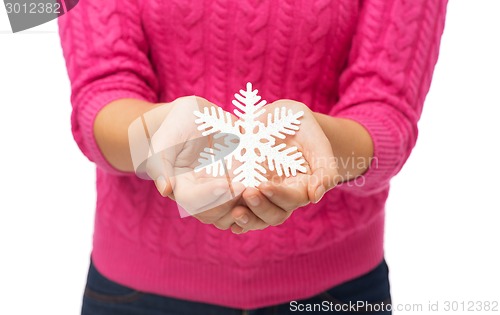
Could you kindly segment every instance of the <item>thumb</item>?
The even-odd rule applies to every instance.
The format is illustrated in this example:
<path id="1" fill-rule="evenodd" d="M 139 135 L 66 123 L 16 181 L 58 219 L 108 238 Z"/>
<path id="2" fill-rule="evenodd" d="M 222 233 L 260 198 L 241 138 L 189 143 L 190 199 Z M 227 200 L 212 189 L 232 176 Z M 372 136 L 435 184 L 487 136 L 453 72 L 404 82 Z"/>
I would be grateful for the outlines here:
<path id="1" fill-rule="evenodd" d="M 185 143 L 193 137 L 192 132 L 194 124 L 194 118 L 193 111 L 198 108 L 197 99 L 193 96 L 176 99 L 172 104 L 169 114 L 166 116 L 158 128 L 151 137 L 150 145 L 150 149 L 153 154 L 147 161 L 147 168 L 149 177 L 154 180 L 156 187 L 162 196 L 174 199 L 173 192 L 175 188 L 175 172 L 176 160 L 180 152 L 183 150 Z"/>
<path id="2" fill-rule="evenodd" d="M 161 152 L 153 155 L 148 159 L 146 169 L 147 167 L 147 173 L 150 178 L 153 179 L 157 189 L 163 197 L 171 197 L 173 200 L 173 167 L 169 160 L 162 158 L 162 154 L 165 152 Z"/>
<path id="3" fill-rule="evenodd" d="M 308 196 L 311 202 L 318 203 L 322 198 L 325 193 L 336 186 L 339 180 L 338 168 L 335 159 L 333 157 L 326 159 L 317 167 L 313 167 L 313 172 L 309 179 L 308 186 Z"/>
<path id="4" fill-rule="evenodd" d="M 174 200 L 175 200 L 173 196 L 173 191 L 171 183 L 169 179 L 164 177 L 165 176 L 160 176 L 155 180 L 154 181 L 157 189 L 163 197 L 167 197 L 167 196 Z"/>

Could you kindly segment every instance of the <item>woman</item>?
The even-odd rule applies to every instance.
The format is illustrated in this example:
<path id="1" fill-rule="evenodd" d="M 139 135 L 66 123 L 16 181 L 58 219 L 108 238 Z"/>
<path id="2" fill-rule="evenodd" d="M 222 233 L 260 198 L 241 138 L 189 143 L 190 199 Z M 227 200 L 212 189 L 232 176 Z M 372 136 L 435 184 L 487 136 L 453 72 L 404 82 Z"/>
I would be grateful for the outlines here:
<path id="1" fill-rule="evenodd" d="M 72 123 L 74 137 L 84 154 L 97 165 L 97 207 L 91 264 L 83 304 L 83 314 L 285 314 L 301 310 L 321 313 L 321 306 L 337 312 L 356 310 L 360 312 L 389 314 L 390 297 L 387 267 L 383 257 L 384 206 L 389 190 L 389 180 L 401 169 L 416 141 L 418 120 L 429 88 L 442 34 L 447 1 L 349 0 L 294 1 L 290 0 L 199 1 L 115 0 L 104 1 L 86 0 L 59 20 L 61 41 L 72 86 Z M 250 81 L 270 103 L 268 109 L 282 106 L 304 111 L 300 129 L 288 140 L 300 149 L 307 161 L 308 171 L 295 181 L 267 182 L 255 188 L 248 188 L 224 203 L 190 217 L 180 218 L 175 198 L 195 199 L 199 197 L 188 189 L 177 189 L 171 178 L 153 167 L 155 185 L 136 176 L 129 145 L 128 129 L 133 122 L 153 112 L 149 133 L 173 142 L 177 129 L 184 124 L 176 119 L 185 107 L 187 96 L 195 94 L 198 106 L 220 107 L 230 112 L 233 94 L 245 86 Z M 358 301 L 364 302 L 356 309 L 346 307 Z"/>

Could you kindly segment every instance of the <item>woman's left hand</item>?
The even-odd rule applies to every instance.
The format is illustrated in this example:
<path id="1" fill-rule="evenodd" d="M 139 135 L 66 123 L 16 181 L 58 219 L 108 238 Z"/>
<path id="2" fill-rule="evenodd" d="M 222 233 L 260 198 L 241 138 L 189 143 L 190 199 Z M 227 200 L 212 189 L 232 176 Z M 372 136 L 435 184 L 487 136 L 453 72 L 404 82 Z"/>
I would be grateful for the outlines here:
<path id="1" fill-rule="evenodd" d="M 288 147 L 296 146 L 303 155 L 306 161 L 306 173 L 299 173 L 295 176 L 278 178 L 272 175 L 272 180 L 262 183 L 256 188 L 248 188 L 243 193 L 244 204 L 236 206 L 232 211 L 232 215 L 236 223 L 232 225 L 231 230 L 235 233 L 243 233 L 250 230 L 261 229 L 282 224 L 291 214 L 295 210 L 312 202 L 317 203 L 327 191 L 334 187 L 339 181 L 337 166 L 330 143 L 311 111 L 305 104 L 290 100 L 279 100 L 264 107 L 268 113 L 272 113 L 277 108 L 285 107 L 295 112 L 303 111 L 304 115 L 300 120 L 300 128 L 295 135 L 286 137 L 283 141 Z M 249 217 L 245 215 L 249 209 L 256 215 Z M 260 119 L 265 119 L 268 115 L 262 115 Z"/>

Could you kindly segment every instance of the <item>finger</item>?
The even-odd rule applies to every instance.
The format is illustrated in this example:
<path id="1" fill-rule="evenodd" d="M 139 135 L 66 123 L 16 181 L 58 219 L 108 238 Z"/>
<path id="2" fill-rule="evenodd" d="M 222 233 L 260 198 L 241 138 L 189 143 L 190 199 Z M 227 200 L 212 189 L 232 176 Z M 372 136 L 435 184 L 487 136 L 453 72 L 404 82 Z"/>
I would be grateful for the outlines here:
<path id="1" fill-rule="evenodd" d="M 207 224 L 213 224 L 222 229 L 224 229 L 225 224 L 229 224 L 223 221 L 216 225 L 216 223 L 223 219 L 228 215 L 230 215 L 230 212 L 234 205 L 231 201 L 219 205 L 208 210 L 203 211 L 199 213 L 191 215 L 196 218 L 201 222 Z"/>
<path id="2" fill-rule="evenodd" d="M 258 230 L 263 229 L 269 226 L 254 214 L 247 207 L 241 206 L 237 206 L 230 211 L 217 221 L 213 224 L 218 228 L 222 230 L 226 230 L 234 225 L 240 227 L 239 232 L 251 230 Z"/>
<path id="3" fill-rule="evenodd" d="M 174 195 L 173 197 L 173 192 L 171 183 L 169 179 L 164 177 L 165 176 L 160 175 L 156 180 L 154 180 L 155 185 L 159 193 L 164 197 L 169 197 L 173 200 L 175 200 Z"/>
<path id="4" fill-rule="evenodd" d="M 243 198 L 246 203 L 251 211 L 264 222 L 270 225 L 275 226 L 282 224 L 285 220 L 289 217 L 290 213 L 284 210 L 272 202 L 267 198 L 258 190 L 254 188 L 247 188 L 243 193 Z"/>
<path id="5" fill-rule="evenodd" d="M 182 181 L 178 180 L 179 186 L 174 190 L 174 194 L 179 197 L 177 199 L 178 204 L 184 208 L 188 213 L 194 216 L 204 223 L 209 223 L 211 224 L 217 221 L 232 209 L 232 205 L 236 202 L 236 199 L 242 192 L 234 191 L 225 179 L 211 179 L 202 183 L 195 182 L 197 183 L 190 182 L 182 183 Z"/>
<path id="6" fill-rule="evenodd" d="M 238 225 L 245 232 L 251 230 L 261 230 L 269 226 L 269 225 L 253 213 L 248 207 L 242 206 L 238 206 L 233 208 L 230 214 L 232 221 Z"/>
<path id="7" fill-rule="evenodd" d="M 308 192 L 309 200 L 314 203 L 318 203 L 322 198 L 327 191 L 335 187 L 338 182 L 339 177 L 338 173 L 337 168 L 331 167 L 327 169 L 323 168 L 319 168 L 313 171 L 313 173 L 310 177 L 308 185 Z"/>
<path id="8" fill-rule="evenodd" d="M 234 219 L 231 214 L 231 211 L 227 211 L 227 213 L 215 222 L 213 223 L 215 227 L 216 227 L 221 230 L 226 230 L 230 228 L 235 223 Z"/>
<path id="9" fill-rule="evenodd" d="M 153 128 L 153 123 L 146 123 L 146 128 L 151 136 L 149 148 L 152 156 L 148 158 L 146 167 L 147 173 L 155 182 L 157 188 L 162 196 L 166 197 L 172 194 L 175 187 L 175 176 L 174 172 L 177 158 L 179 154 L 183 149 L 184 144 L 193 137 L 193 128 L 190 128 L 190 124 L 185 123 L 183 124 L 178 122 L 189 122 L 193 113 L 185 110 L 189 107 L 194 109 L 198 107 L 195 97 L 178 98 L 171 104 L 169 113 L 161 123 L 159 127 Z M 157 120 L 153 118 L 156 112 L 152 111 L 145 114 L 144 119 L 148 122 L 153 122 Z M 175 126 L 178 128 L 171 128 Z"/>
<path id="10" fill-rule="evenodd" d="M 295 181 L 287 178 L 282 183 L 264 182 L 258 188 L 261 193 L 272 203 L 284 210 L 289 212 L 306 205 L 310 202 L 307 190 L 308 181 Z"/>
<path id="11" fill-rule="evenodd" d="M 311 170 L 311 177 L 309 178 L 308 191 L 309 200 L 316 203 L 320 200 L 324 193 L 335 186 L 339 179 L 337 162 L 333 154 L 331 144 L 321 128 L 316 122 L 308 131 L 311 135 L 309 136 L 315 141 L 304 143 L 303 154 L 309 165 Z"/>
<path id="12" fill-rule="evenodd" d="M 325 139 L 325 145 L 320 145 L 316 146 L 314 152 L 308 156 L 308 160 L 312 173 L 309 179 L 307 191 L 309 200 L 314 203 L 318 203 L 326 192 L 334 187 L 337 183 L 339 179 L 337 163 L 333 155 L 331 147 L 327 139 Z"/>
<path id="13" fill-rule="evenodd" d="M 190 213 L 192 215 L 202 222 L 208 224 L 213 224 L 225 217 L 234 207 L 240 198 L 245 188 L 242 183 L 236 183 L 228 187 L 221 183 L 215 185 L 213 181 L 210 181 L 210 191 L 214 196 L 218 196 L 214 201 Z M 221 227 L 224 227 L 229 218 L 226 218 L 225 222 L 221 222 Z M 190 199 L 192 199 L 192 194 L 190 194 Z"/>
<path id="14" fill-rule="evenodd" d="M 148 176 L 154 180 L 156 187 L 160 194 L 164 197 L 173 196 L 173 184 L 168 174 L 173 175 L 172 165 L 167 161 L 162 158 L 162 154 L 160 153 L 152 156 L 148 159 L 146 166 Z"/>
<path id="15" fill-rule="evenodd" d="M 233 223 L 230 228 L 233 233 L 236 234 L 242 234 L 247 232 L 247 231 L 238 225 L 239 224 Z"/>

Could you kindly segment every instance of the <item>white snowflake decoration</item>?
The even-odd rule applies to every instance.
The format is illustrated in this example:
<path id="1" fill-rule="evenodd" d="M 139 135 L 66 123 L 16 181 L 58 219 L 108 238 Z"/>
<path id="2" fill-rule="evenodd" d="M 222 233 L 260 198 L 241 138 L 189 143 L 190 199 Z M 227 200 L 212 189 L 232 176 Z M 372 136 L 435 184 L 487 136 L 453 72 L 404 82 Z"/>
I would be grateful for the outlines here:
<path id="1" fill-rule="evenodd" d="M 241 89 L 239 94 L 235 94 L 235 98 L 232 102 L 235 107 L 234 113 L 239 119 L 233 124 L 230 113 L 216 107 L 204 108 L 203 112 L 195 111 L 196 123 L 203 136 L 214 134 L 214 139 L 222 139 L 223 143 L 215 143 L 212 148 L 205 148 L 199 159 L 200 164 L 195 168 L 195 172 L 205 171 L 214 176 L 222 176 L 232 169 L 233 158 L 242 163 L 233 172 L 233 182 L 240 182 L 246 187 L 257 187 L 261 182 L 268 181 L 265 176 L 266 168 L 262 165 L 267 159 L 267 168 L 272 171 L 276 170 L 277 176 L 296 176 L 297 172 L 306 173 L 305 161 L 302 155 L 295 146 L 287 148 L 285 143 L 276 144 L 276 139 L 285 139 L 287 135 L 294 135 L 299 128 L 300 123 L 299 118 L 305 115 L 303 111 L 295 113 L 285 107 L 276 108 L 274 113 L 268 113 L 267 125 L 256 119 L 266 112 L 264 106 L 267 102 L 258 95 L 258 90 L 252 90 L 252 83 L 247 83 L 246 91 Z M 234 147 L 239 139 L 236 149 Z"/>

